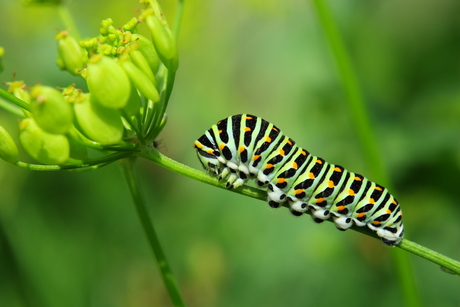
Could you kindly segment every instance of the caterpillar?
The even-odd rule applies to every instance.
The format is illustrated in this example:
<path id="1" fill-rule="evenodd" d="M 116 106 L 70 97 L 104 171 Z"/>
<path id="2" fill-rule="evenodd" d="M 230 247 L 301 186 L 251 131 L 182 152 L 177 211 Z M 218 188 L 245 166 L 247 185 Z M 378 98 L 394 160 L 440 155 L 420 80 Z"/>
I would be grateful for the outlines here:
<path id="1" fill-rule="evenodd" d="M 362 227 L 366 226 L 376 233 L 387 246 L 394 246 L 403 239 L 404 230 L 400 205 L 385 187 L 371 181 L 361 175 L 348 171 L 341 166 L 329 163 L 296 145 L 295 141 L 285 135 L 273 124 L 257 116 L 246 114 L 239 114 L 223 119 L 213 126 L 194 142 L 198 158 L 205 169 L 217 176 L 219 180 L 226 180 L 226 187 L 230 189 L 237 188 L 252 179 L 256 180 L 258 186 L 266 188 L 269 206 L 276 208 L 287 202 L 292 215 L 299 216 L 311 209 L 313 221 L 319 223 L 332 217 L 336 227 L 340 230 L 346 230 L 354 224 Z"/>

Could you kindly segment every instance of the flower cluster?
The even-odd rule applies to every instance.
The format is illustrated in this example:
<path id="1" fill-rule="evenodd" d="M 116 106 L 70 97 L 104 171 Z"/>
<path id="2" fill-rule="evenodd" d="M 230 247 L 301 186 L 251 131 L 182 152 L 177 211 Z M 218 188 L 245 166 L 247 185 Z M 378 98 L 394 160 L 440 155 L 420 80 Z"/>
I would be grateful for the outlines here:
<path id="1" fill-rule="evenodd" d="M 102 20 L 98 37 L 78 41 L 68 30 L 56 34 L 58 54 L 57 63 L 59 67 L 73 75 L 84 78 L 89 92 L 85 92 L 72 85 L 62 88 L 39 85 L 28 87 L 21 81 L 10 82 L 9 92 L 22 101 L 21 103 L 11 100 L 22 108 L 24 115 L 19 124 L 19 140 L 25 151 L 34 159 L 43 164 L 51 164 L 64 165 L 68 168 L 90 165 L 110 161 L 98 159 L 94 164 L 88 157 L 87 148 L 97 149 L 109 155 L 115 152 L 134 152 L 142 150 L 154 141 L 166 122 L 165 111 L 171 93 L 178 64 L 178 57 L 175 39 L 157 1 L 140 1 L 145 4 L 138 17 L 134 17 L 122 27 L 116 28 L 111 19 Z M 6 130 L 0 127 L 0 158 L 12 163 L 18 164 L 18 150 L 15 143 Z M 144 24 L 150 32 L 151 39 L 139 34 L 137 28 Z"/>

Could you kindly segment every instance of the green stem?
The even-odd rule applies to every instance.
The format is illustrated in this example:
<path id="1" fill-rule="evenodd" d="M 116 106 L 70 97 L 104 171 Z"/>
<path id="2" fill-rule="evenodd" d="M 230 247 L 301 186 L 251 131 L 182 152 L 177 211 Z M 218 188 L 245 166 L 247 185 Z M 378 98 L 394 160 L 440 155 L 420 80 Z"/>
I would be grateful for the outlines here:
<path id="1" fill-rule="evenodd" d="M 13 164 L 17 166 L 31 170 L 38 171 L 54 171 L 69 170 L 80 171 L 97 169 L 103 166 L 105 166 L 118 160 L 126 158 L 133 155 L 133 152 L 125 152 L 117 152 L 109 155 L 94 159 L 89 160 L 82 164 L 76 165 L 50 165 L 32 164 L 19 161 Z"/>
<path id="2" fill-rule="evenodd" d="M 151 150 L 141 153 L 141 156 L 179 174 L 207 184 L 227 190 L 224 183 L 220 182 L 213 176 L 207 174 L 175 161 L 167 157 L 160 153 L 152 147 Z M 452 259 L 434 251 L 406 239 L 403 239 L 397 247 L 424 258 L 443 267 L 444 267 L 460 276 L 460 262 Z M 244 186 L 239 188 L 230 190 L 229 191 L 261 200 L 266 201 L 267 195 L 265 191 L 252 187 Z M 376 233 L 367 228 L 354 225 L 350 229 L 378 239 L 380 239 L 376 234 Z M 308 210 L 306 214 L 311 214 Z M 327 220 L 328 222 L 332 222 L 331 220 Z"/>
<path id="3" fill-rule="evenodd" d="M 176 13 L 173 28 L 173 34 L 177 41 L 179 34 L 180 27 L 182 19 L 184 6 L 184 0 L 178 0 L 177 6 L 176 9 Z"/>
<path id="4" fill-rule="evenodd" d="M 24 113 L 21 108 L 20 108 L 16 105 L 10 103 L 10 102 L 3 100 L 5 99 L 0 99 L 0 108 L 1 108 L 14 115 L 22 119 L 26 117 Z"/>
<path id="5" fill-rule="evenodd" d="M 15 104 L 23 109 L 27 111 L 30 111 L 29 106 L 29 104 L 13 95 L 14 94 L 9 93 L 3 89 L 0 88 L 0 96 L 9 101 Z"/>
<path id="6" fill-rule="evenodd" d="M 141 193 L 138 179 L 134 173 L 134 166 L 135 158 L 119 160 L 119 165 L 125 178 L 135 205 L 136 209 L 138 215 L 145 233 L 148 239 L 161 273 L 162 278 L 171 299 L 175 307 L 185 306 L 182 299 L 178 286 L 161 246 L 146 207 L 144 198 Z"/>
<path id="7" fill-rule="evenodd" d="M 325 0 L 312 0 L 316 7 L 321 25 L 324 31 L 335 61 L 343 88 L 346 94 L 349 107 L 353 122 L 364 153 L 364 157 L 368 167 L 372 174 L 371 178 L 385 185 L 389 188 L 389 181 L 375 140 L 376 140 L 362 96 L 360 88 L 352 65 L 330 9 Z M 421 306 L 420 300 L 415 282 L 411 263 L 407 254 L 399 253 L 393 253 L 394 262 L 395 262 L 400 279 L 406 306 Z"/>
<path id="8" fill-rule="evenodd" d="M 66 28 L 66 29 L 70 29 L 73 37 L 78 41 L 82 40 L 81 39 L 81 36 L 72 16 L 66 5 L 58 5 L 57 8 L 58 14 L 62 22 Z"/>

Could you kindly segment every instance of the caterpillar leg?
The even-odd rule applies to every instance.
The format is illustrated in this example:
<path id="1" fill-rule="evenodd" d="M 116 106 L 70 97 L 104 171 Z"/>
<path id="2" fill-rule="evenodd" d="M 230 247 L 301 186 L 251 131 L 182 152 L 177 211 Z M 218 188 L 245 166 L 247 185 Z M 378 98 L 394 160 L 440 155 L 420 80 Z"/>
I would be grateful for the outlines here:
<path id="1" fill-rule="evenodd" d="M 289 202 L 290 208 L 291 213 L 296 216 L 299 216 L 306 212 L 309 209 L 306 203 L 299 200 L 297 200 L 293 202 Z"/>
<path id="2" fill-rule="evenodd" d="M 345 231 L 343 230 L 345 230 L 349 228 L 353 225 L 353 221 L 351 217 L 343 216 L 338 216 L 340 217 L 335 217 L 333 218 L 337 229 Z"/>

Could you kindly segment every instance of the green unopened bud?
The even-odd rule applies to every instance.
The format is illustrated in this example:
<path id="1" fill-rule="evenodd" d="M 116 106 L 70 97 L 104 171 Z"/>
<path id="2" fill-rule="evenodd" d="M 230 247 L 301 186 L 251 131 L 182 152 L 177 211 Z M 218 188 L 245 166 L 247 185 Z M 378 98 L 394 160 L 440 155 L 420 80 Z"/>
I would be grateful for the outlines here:
<path id="1" fill-rule="evenodd" d="M 74 75 L 78 75 L 80 70 L 82 70 L 87 60 L 86 52 L 82 49 L 76 39 L 69 34 L 68 31 L 63 31 L 59 33 L 55 37 L 58 41 L 58 58 L 57 62 L 60 68 L 69 72 Z"/>
<path id="2" fill-rule="evenodd" d="M 159 101 L 159 94 L 155 84 L 132 62 L 128 60 L 124 60 L 121 64 L 124 69 L 131 80 L 135 86 L 140 92 L 143 95 L 154 102 Z"/>
<path id="3" fill-rule="evenodd" d="M 147 61 L 143 54 L 138 50 L 132 50 L 129 54 L 130 57 L 133 63 L 140 69 L 144 72 L 144 73 L 151 81 L 152 82 L 156 84 L 156 82 L 154 74 Z"/>
<path id="4" fill-rule="evenodd" d="M 52 134 L 46 132 L 38 126 L 34 119 L 30 118 L 20 121 L 20 131 L 19 138 L 22 145 L 28 154 L 37 161 L 44 164 L 63 164 L 69 157 L 69 143 L 67 139 L 64 135 Z"/>
<path id="5" fill-rule="evenodd" d="M 8 132 L 1 126 L 0 127 L 0 158 L 10 163 L 14 163 L 18 161 L 18 150 L 16 144 Z"/>
<path id="6" fill-rule="evenodd" d="M 113 26 L 113 20 L 110 18 L 106 19 L 101 21 L 100 33 L 102 36 L 106 36 L 111 33 L 114 33 L 115 29 Z"/>
<path id="7" fill-rule="evenodd" d="M 135 86 L 132 86 L 131 93 L 130 97 L 127 104 L 123 109 L 124 113 L 124 115 L 131 116 L 136 116 L 140 113 L 141 103 L 141 99 Z"/>
<path id="8" fill-rule="evenodd" d="M 128 31 L 133 32 L 133 29 L 135 33 L 138 23 L 139 25 L 139 20 L 135 17 L 134 17 L 124 25 L 122 27 L 123 31 Z"/>
<path id="9" fill-rule="evenodd" d="M 90 61 L 87 68 L 87 84 L 93 99 L 94 99 L 103 106 L 107 108 L 118 109 L 123 108 L 127 103 L 130 93 L 130 81 L 123 68 L 118 65 L 113 59 L 106 56 L 94 56 Z"/>
<path id="10" fill-rule="evenodd" d="M 32 99 L 30 105 L 31 112 L 35 120 L 40 127 L 48 133 L 63 134 L 67 132 L 70 128 L 72 126 L 73 116 L 72 108 L 59 91 L 53 88 L 46 86 L 36 85 L 31 90 Z"/>
<path id="11" fill-rule="evenodd" d="M 100 143 L 104 145 L 115 144 L 120 142 L 123 134 L 123 127 L 119 111 L 117 110 L 106 108 L 92 101 L 91 95 L 87 95 L 86 99 L 79 103 L 75 103 L 74 108 L 78 125 L 85 136 L 92 140 Z"/>
<path id="12" fill-rule="evenodd" d="M 166 67 L 171 71 L 176 72 L 178 65 L 178 58 L 176 44 L 175 39 L 170 29 L 166 26 L 159 20 L 155 14 L 151 14 L 145 17 L 145 21 L 147 25 L 152 36 L 153 43 L 158 54 L 161 60 Z"/>
<path id="13" fill-rule="evenodd" d="M 151 69 L 154 74 L 157 72 L 159 67 L 160 61 L 159 57 L 152 42 L 147 38 L 146 37 L 139 34 L 133 34 L 132 36 L 132 40 L 137 42 L 139 47 L 137 50 L 141 52 L 148 63 Z"/>
<path id="14" fill-rule="evenodd" d="M 84 161 L 87 159 L 87 148 L 84 144 L 83 146 L 83 141 L 79 133 L 74 126 L 69 132 L 69 139 L 68 137 L 70 152 L 69 154 L 70 158 L 77 160 Z"/>

